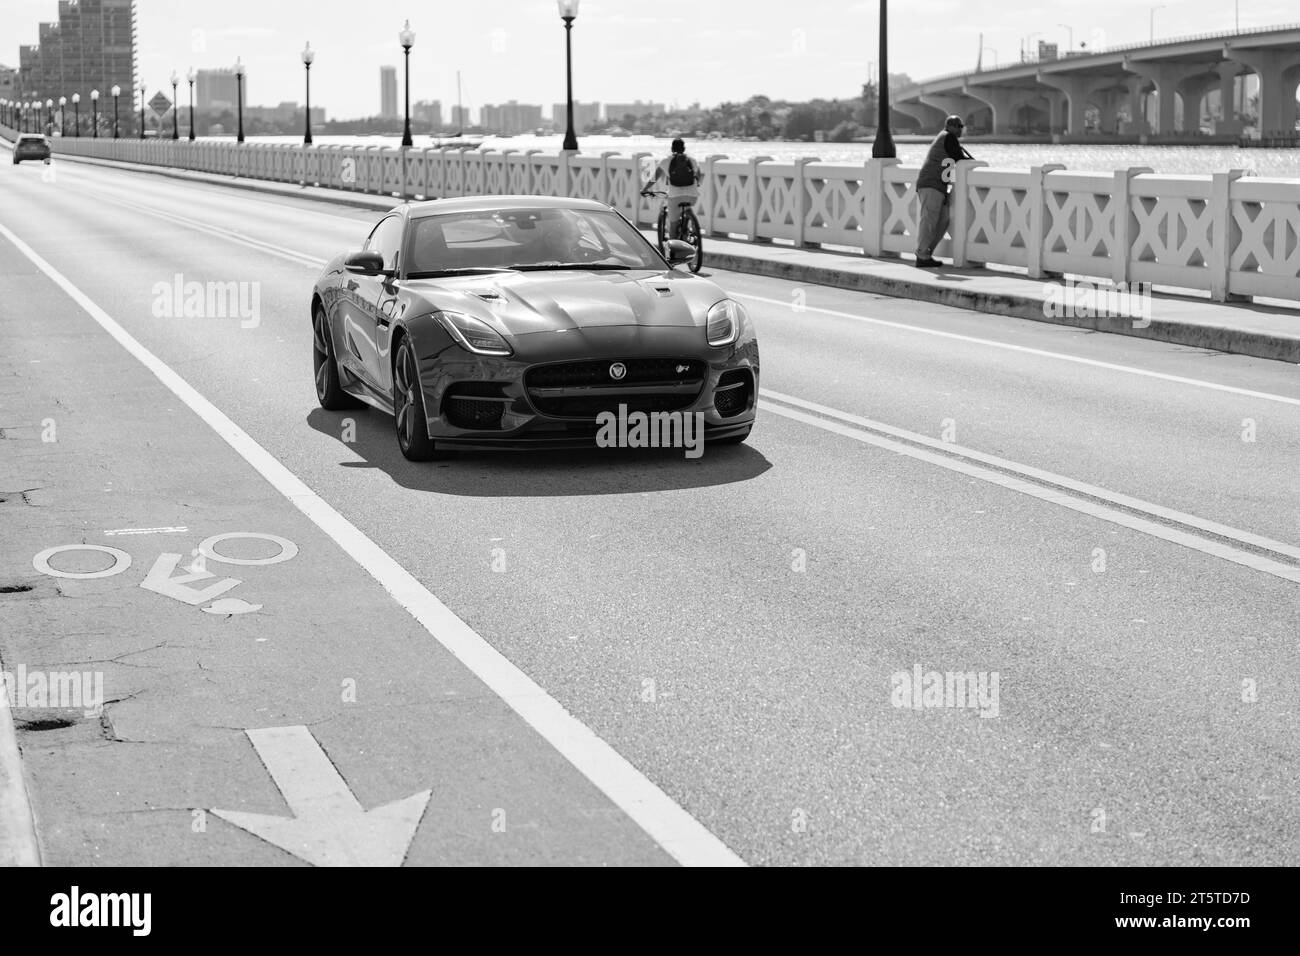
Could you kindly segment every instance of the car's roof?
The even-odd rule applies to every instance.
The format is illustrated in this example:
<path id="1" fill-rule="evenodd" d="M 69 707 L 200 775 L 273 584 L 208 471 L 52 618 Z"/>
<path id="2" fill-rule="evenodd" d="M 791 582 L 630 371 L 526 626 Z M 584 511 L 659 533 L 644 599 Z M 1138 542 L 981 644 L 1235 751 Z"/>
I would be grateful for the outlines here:
<path id="1" fill-rule="evenodd" d="M 47 138 L 42 134 L 29 133 L 19 134 L 19 140 L 28 139 L 34 139 L 43 141 Z"/>
<path id="2" fill-rule="evenodd" d="M 410 217 L 417 218 L 449 213 L 525 208 L 564 208 L 594 211 L 609 209 L 605 204 L 592 200 L 564 197 L 554 197 L 534 195 L 511 195 L 499 196 L 493 195 L 438 199 L 408 204 L 407 210 Z"/>

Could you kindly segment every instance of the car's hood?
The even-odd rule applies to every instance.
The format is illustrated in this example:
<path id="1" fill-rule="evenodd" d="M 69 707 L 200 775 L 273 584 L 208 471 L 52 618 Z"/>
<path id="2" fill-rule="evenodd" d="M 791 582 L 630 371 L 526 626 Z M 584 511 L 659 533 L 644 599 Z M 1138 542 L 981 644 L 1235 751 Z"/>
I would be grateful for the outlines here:
<path id="1" fill-rule="evenodd" d="M 407 289 L 425 299 L 431 309 L 455 311 L 485 319 L 506 334 L 516 335 L 614 326 L 677 327 L 703 326 L 708 308 L 726 296 L 712 281 L 676 271 L 637 271 L 565 271 L 513 273 L 408 281 Z"/>

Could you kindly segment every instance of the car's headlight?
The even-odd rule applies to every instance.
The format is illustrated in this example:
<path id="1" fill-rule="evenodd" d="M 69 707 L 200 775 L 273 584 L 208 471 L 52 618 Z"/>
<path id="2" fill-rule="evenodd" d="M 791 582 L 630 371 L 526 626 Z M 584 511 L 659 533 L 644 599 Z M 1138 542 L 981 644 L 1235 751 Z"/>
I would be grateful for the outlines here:
<path id="1" fill-rule="evenodd" d="M 734 300 L 724 299 L 710 308 L 707 318 L 707 340 L 709 345 L 719 347 L 733 344 L 738 338 L 741 326 L 747 316 L 742 305 Z"/>
<path id="2" fill-rule="evenodd" d="M 452 312 L 436 312 L 435 317 L 457 343 L 467 350 L 475 354 L 496 356 L 507 356 L 512 354 L 512 350 L 504 338 L 485 322 L 470 316 Z"/>

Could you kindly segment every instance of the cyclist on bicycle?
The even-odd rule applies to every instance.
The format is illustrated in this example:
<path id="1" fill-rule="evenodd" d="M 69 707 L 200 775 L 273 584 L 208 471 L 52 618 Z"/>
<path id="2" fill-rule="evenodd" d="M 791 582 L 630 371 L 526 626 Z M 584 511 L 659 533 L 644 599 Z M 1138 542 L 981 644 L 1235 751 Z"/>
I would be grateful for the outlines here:
<path id="1" fill-rule="evenodd" d="M 684 207 L 692 206 L 699 197 L 699 186 L 702 176 L 698 163 L 686 153 L 684 141 L 677 137 L 671 144 L 671 155 L 656 166 L 654 175 L 643 187 L 642 194 L 646 195 L 661 178 L 667 179 L 667 193 L 663 207 L 671 217 L 676 217 L 676 221 L 670 218 L 669 222 L 676 227 L 669 236 L 680 236 L 680 215 Z"/>

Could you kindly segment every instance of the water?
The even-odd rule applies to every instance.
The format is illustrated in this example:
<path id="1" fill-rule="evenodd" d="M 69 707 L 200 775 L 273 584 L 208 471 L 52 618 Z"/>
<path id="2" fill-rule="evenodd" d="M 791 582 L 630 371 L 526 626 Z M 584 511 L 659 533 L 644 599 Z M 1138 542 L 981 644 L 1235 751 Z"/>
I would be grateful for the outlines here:
<path id="1" fill-rule="evenodd" d="M 1300 149 L 1244 149 L 1227 146 L 998 144 L 969 142 L 966 147 L 978 159 L 1000 169 L 1023 169 L 1048 163 L 1063 163 L 1069 170 L 1107 172 L 1131 166 L 1148 166 L 1160 174 L 1206 174 L 1240 167 L 1262 177 L 1300 179 Z M 812 155 L 828 163 L 859 165 L 871 157 L 870 143 L 839 144 L 687 139 L 688 150 L 699 159 L 716 154 L 742 160 L 765 155 L 781 162 Z M 580 137 L 582 153 L 618 152 L 625 155 L 638 151 L 666 157 L 671 140 L 649 136 L 614 137 L 593 135 Z M 560 135 L 481 138 L 484 148 L 559 151 L 562 139 Z M 377 145 L 399 147 L 400 136 L 314 136 L 316 145 Z M 896 143 L 898 157 L 910 165 L 918 164 L 925 154 L 925 143 Z M 298 143 L 302 138 L 294 136 L 249 137 L 249 142 Z M 435 137 L 414 136 L 416 148 L 436 145 Z"/>

